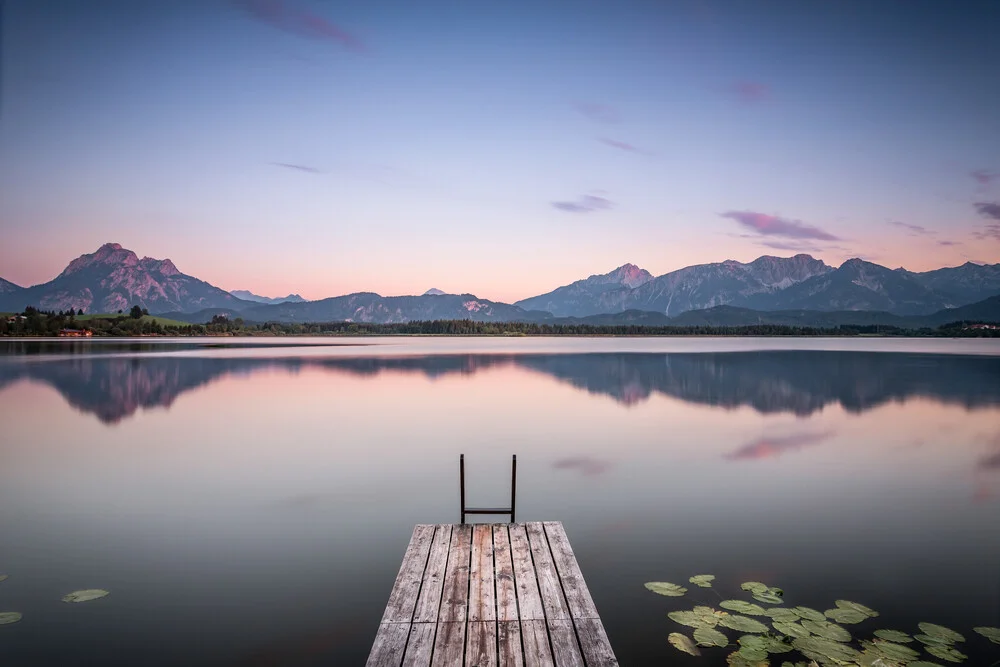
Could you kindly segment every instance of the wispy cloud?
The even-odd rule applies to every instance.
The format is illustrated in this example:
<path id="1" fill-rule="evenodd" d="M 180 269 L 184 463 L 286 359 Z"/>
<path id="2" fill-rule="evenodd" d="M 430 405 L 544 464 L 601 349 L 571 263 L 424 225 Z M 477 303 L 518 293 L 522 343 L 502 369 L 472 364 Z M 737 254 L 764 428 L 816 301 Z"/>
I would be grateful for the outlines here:
<path id="1" fill-rule="evenodd" d="M 907 231 L 911 236 L 934 235 L 936 232 L 919 225 L 897 221 L 888 221 L 887 224 L 898 227 Z"/>
<path id="2" fill-rule="evenodd" d="M 577 213 L 587 213 L 597 211 L 610 209 L 614 206 L 613 202 L 603 197 L 592 195 L 584 195 L 573 201 L 556 201 L 551 203 L 553 207 L 566 212 Z"/>
<path id="3" fill-rule="evenodd" d="M 323 171 L 317 168 L 305 165 L 276 162 L 271 162 L 272 165 L 308 173 L 315 174 L 323 173 Z"/>
<path id="4" fill-rule="evenodd" d="M 579 112 L 591 120 L 600 123 L 613 124 L 621 121 L 621 116 L 617 109 L 612 106 L 598 103 L 581 102 L 574 105 Z"/>
<path id="5" fill-rule="evenodd" d="M 740 81 L 731 85 L 729 90 L 737 99 L 746 104 L 753 104 L 758 103 L 768 98 L 771 94 L 771 90 L 769 86 L 760 82 L 746 81 Z"/>
<path id="6" fill-rule="evenodd" d="M 256 19 L 281 30 L 307 38 L 332 42 L 353 51 L 360 52 L 365 50 L 365 46 L 359 38 L 341 27 L 320 16 L 305 9 L 300 9 L 285 0 L 233 0 L 234 5 Z"/>
<path id="7" fill-rule="evenodd" d="M 794 239 L 810 239 L 824 241 L 839 241 L 839 238 L 815 226 L 806 224 L 800 221 L 749 211 L 729 211 L 719 215 L 735 221 L 741 225 L 763 236 L 777 236 Z"/>
<path id="8" fill-rule="evenodd" d="M 1000 203 L 996 202 L 978 202 L 974 204 L 977 211 L 981 216 L 997 220 L 1000 220 Z"/>
<path id="9" fill-rule="evenodd" d="M 980 185 L 987 186 L 991 185 L 994 181 L 1000 181 L 1000 173 L 985 169 L 978 169 L 970 172 L 971 177 L 979 183 Z"/>
<path id="10" fill-rule="evenodd" d="M 809 243 L 801 243 L 761 240 L 758 245 L 775 249 L 802 252 L 817 252 L 823 249 Z M 757 237 L 746 235 L 747 238 L 757 238 Z"/>
<path id="11" fill-rule="evenodd" d="M 603 137 L 598 139 L 599 142 L 608 146 L 632 153 L 644 155 L 651 155 L 651 153 L 632 144 L 625 142 L 613 139 Z"/>
<path id="12" fill-rule="evenodd" d="M 961 245 L 959 242 L 947 240 L 939 240 L 938 242 L 937 240 L 937 245 L 942 246 L 956 246 Z"/>
<path id="13" fill-rule="evenodd" d="M 776 458 L 786 453 L 796 451 L 805 447 L 815 445 L 834 436 L 834 431 L 822 431 L 824 432 L 801 433 L 782 436 L 764 436 L 745 445 L 734 451 L 723 456 L 728 460 L 751 460 L 771 458 Z"/>
<path id="14" fill-rule="evenodd" d="M 559 470 L 572 470 L 577 471 L 586 476 L 596 476 L 607 472 L 612 468 L 612 464 L 607 461 L 586 456 L 579 456 L 560 459 L 551 464 L 553 468 Z"/>

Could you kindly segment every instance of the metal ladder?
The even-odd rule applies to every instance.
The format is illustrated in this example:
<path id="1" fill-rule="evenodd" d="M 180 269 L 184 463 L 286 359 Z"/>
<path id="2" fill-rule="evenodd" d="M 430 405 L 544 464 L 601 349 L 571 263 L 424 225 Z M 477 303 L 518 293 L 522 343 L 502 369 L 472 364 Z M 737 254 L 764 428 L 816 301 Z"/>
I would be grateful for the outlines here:
<path id="1" fill-rule="evenodd" d="M 502 515 L 506 514 L 510 516 L 510 522 L 515 523 L 516 485 L 516 455 L 512 455 L 511 482 L 511 498 L 509 507 L 493 507 L 471 508 L 466 506 L 465 479 L 465 467 L 464 454 L 460 454 L 460 481 L 461 515 L 461 524 L 466 524 L 466 514 L 485 515 L 483 514 Z"/>

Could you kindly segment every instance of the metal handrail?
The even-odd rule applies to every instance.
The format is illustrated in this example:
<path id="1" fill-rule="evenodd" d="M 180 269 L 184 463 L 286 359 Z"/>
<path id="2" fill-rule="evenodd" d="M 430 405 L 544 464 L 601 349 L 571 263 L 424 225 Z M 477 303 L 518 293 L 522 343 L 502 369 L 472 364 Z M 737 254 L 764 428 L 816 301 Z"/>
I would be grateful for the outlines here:
<path id="1" fill-rule="evenodd" d="M 512 455 L 511 490 L 511 498 L 509 507 L 490 507 L 470 508 L 466 506 L 465 479 L 465 469 L 464 454 L 460 454 L 460 492 L 461 514 L 461 524 L 466 524 L 466 514 L 475 514 L 479 515 L 484 514 L 509 514 L 511 523 L 515 523 L 516 495 L 516 455 Z"/>

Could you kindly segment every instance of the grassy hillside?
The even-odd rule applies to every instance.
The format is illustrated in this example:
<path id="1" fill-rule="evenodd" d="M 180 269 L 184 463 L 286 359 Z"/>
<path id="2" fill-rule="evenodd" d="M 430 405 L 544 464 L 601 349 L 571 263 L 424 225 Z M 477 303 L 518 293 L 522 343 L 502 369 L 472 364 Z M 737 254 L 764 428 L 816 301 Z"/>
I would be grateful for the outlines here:
<path id="1" fill-rule="evenodd" d="M 140 322 L 147 323 L 157 323 L 162 326 L 185 326 L 189 323 L 159 316 L 145 315 L 140 318 Z M 84 323 L 90 320 L 100 319 L 111 320 L 123 316 L 117 313 L 96 313 L 90 314 L 79 315 L 75 317 L 76 322 Z M 123 314 L 127 317 L 129 315 Z"/>

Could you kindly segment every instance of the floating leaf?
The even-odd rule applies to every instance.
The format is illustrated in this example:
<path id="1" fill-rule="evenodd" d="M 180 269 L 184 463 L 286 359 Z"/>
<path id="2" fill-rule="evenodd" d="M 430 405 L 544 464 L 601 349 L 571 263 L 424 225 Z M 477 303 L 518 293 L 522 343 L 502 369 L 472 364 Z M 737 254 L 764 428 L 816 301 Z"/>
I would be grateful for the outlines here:
<path id="1" fill-rule="evenodd" d="M 8 575 L 4 574 L 0 574 L 0 582 L 1 582 L 5 581 L 8 577 Z"/>
<path id="2" fill-rule="evenodd" d="M 990 627 L 977 627 L 972 630 L 985 637 L 994 643 L 1000 644 L 1000 628 Z"/>
<path id="3" fill-rule="evenodd" d="M 767 631 L 767 626 L 753 619 L 744 616 L 736 615 L 727 615 L 719 618 L 719 624 L 723 626 L 737 631 L 751 633 L 763 633 Z"/>
<path id="4" fill-rule="evenodd" d="M 919 657 L 919 652 L 900 644 L 882 640 L 876 640 L 873 645 L 878 652 L 897 662 L 906 662 L 911 661 Z"/>
<path id="5" fill-rule="evenodd" d="M 843 600 L 835 600 L 835 606 L 842 609 L 849 609 L 863 614 L 868 617 L 875 617 L 879 616 L 879 613 L 864 605 L 859 603 Z"/>
<path id="6" fill-rule="evenodd" d="M 943 667 L 938 663 L 933 663 L 920 660 L 922 661 L 918 661 L 912 662 L 907 664 L 907 667 Z"/>
<path id="7" fill-rule="evenodd" d="M 811 633 L 830 640 L 838 642 L 850 642 L 851 636 L 847 630 L 838 625 L 825 621 L 815 621 L 808 619 L 803 619 L 800 624 Z"/>
<path id="8" fill-rule="evenodd" d="M 913 641 L 913 638 L 908 634 L 895 630 L 887 630 L 881 629 L 874 632 L 875 636 L 890 642 L 899 643 L 909 643 Z"/>
<path id="9" fill-rule="evenodd" d="M 861 654 L 855 649 L 845 644 L 819 637 L 806 637 L 793 639 L 792 646 L 802 652 L 805 657 L 818 662 L 826 663 L 831 661 L 836 662 L 851 662 L 857 660 Z"/>
<path id="10" fill-rule="evenodd" d="M 773 624 L 774 629 L 783 634 L 794 638 L 810 636 L 810 632 L 797 622 L 774 621 Z"/>
<path id="11" fill-rule="evenodd" d="M 965 642 L 964 636 L 946 627 L 930 623 L 918 623 L 918 626 L 924 634 L 934 637 L 938 637 L 949 640 L 951 642 Z"/>
<path id="12" fill-rule="evenodd" d="M 719 607 L 744 614 L 756 616 L 766 615 L 765 609 L 755 604 L 741 600 L 726 600 L 719 603 Z"/>
<path id="13" fill-rule="evenodd" d="M 948 639 L 941 637 L 937 637 L 924 634 L 917 634 L 913 637 L 918 641 L 926 645 L 951 646 L 954 642 Z"/>
<path id="14" fill-rule="evenodd" d="M 711 588 L 712 586 L 711 582 L 715 579 L 715 575 L 696 575 L 689 578 L 690 583 L 705 588 Z"/>
<path id="15" fill-rule="evenodd" d="M 705 646 L 711 646 L 726 647 L 729 643 L 728 638 L 722 633 L 712 628 L 706 628 L 702 627 L 695 630 L 693 634 L 694 638 L 698 645 Z"/>
<path id="16" fill-rule="evenodd" d="M 800 619 L 799 615 L 795 613 L 793 609 L 785 608 L 771 608 L 765 610 L 765 615 L 771 617 L 774 621 L 789 622 L 796 622 Z"/>
<path id="17" fill-rule="evenodd" d="M 764 649 L 769 653 L 785 653 L 793 650 L 792 646 L 774 637 L 766 636 L 762 638 L 764 641 Z"/>
<path id="18" fill-rule="evenodd" d="M 868 616 L 860 612 L 855 610 L 837 607 L 833 609 L 826 610 L 825 615 L 829 618 L 840 623 L 855 624 L 866 620 Z"/>
<path id="19" fill-rule="evenodd" d="M 695 606 L 693 612 L 702 620 L 705 627 L 715 627 L 717 624 L 720 617 L 727 613 L 719 611 L 707 606 Z"/>
<path id="20" fill-rule="evenodd" d="M 668 614 L 670 619 L 680 624 L 695 628 L 708 627 L 714 627 L 717 623 L 716 619 L 707 620 L 701 615 L 693 611 L 676 611 Z"/>
<path id="21" fill-rule="evenodd" d="M 737 640 L 740 645 L 738 653 L 745 659 L 752 662 L 766 661 L 767 657 L 766 643 L 763 637 L 752 635 L 744 635 Z"/>
<path id="22" fill-rule="evenodd" d="M 770 604 L 780 604 L 783 602 L 783 598 L 779 595 L 769 591 L 765 592 L 756 592 L 752 593 L 752 597 L 757 600 L 763 602 Z"/>
<path id="23" fill-rule="evenodd" d="M 109 595 L 108 591 L 100 589 L 87 589 L 83 590 L 75 591 L 61 598 L 63 602 L 78 603 L 99 599 Z"/>
<path id="24" fill-rule="evenodd" d="M 940 645 L 928 645 L 925 648 L 928 653 L 944 660 L 957 663 L 965 660 L 968 656 L 964 654 L 952 647 Z"/>
<path id="25" fill-rule="evenodd" d="M 22 614 L 18 612 L 0 612 L 0 625 L 3 625 L 15 623 L 22 619 Z"/>
<path id="26" fill-rule="evenodd" d="M 822 622 L 826 621 L 825 615 L 818 611 L 807 607 L 800 606 L 792 609 L 800 618 L 811 620 L 817 622 Z"/>
<path id="27" fill-rule="evenodd" d="M 752 592 L 762 592 L 767 591 L 769 587 L 763 583 L 759 582 L 749 581 L 751 582 L 745 582 L 741 585 L 741 589 Z"/>
<path id="28" fill-rule="evenodd" d="M 693 642 L 686 636 L 677 632 L 668 634 L 668 640 L 672 646 L 681 651 L 694 656 L 700 656 L 701 652 Z"/>
<path id="29" fill-rule="evenodd" d="M 664 582 L 648 582 L 643 585 L 649 590 L 660 595 L 675 597 L 679 597 L 684 595 L 687 591 L 687 589 L 672 583 Z"/>
<path id="30" fill-rule="evenodd" d="M 738 650 L 727 657 L 727 664 L 730 667 L 768 667 L 769 663 L 766 659 L 752 660 L 747 658 Z"/>

